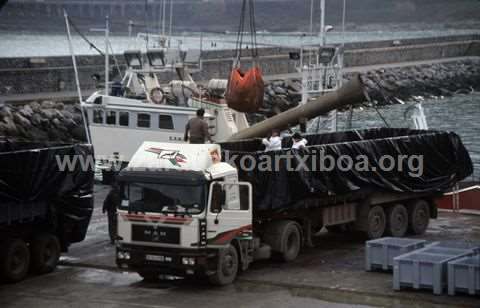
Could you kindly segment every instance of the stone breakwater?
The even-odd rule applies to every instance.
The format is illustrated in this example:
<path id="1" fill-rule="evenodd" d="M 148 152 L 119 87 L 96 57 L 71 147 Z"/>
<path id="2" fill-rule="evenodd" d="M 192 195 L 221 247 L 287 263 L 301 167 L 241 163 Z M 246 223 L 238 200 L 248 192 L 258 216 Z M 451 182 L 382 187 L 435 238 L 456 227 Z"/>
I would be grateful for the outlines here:
<path id="1" fill-rule="evenodd" d="M 43 142 L 56 142 L 73 143 L 86 140 L 81 113 L 78 105 L 70 104 L 66 104 L 59 102 L 44 101 L 40 103 L 33 102 L 23 105 L 8 105 L 0 106 L 0 135 L 8 139 Z"/>
<path id="2" fill-rule="evenodd" d="M 404 101 L 417 101 L 430 98 L 436 98 L 447 97 L 462 93 L 469 93 L 473 91 L 480 91 L 480 59 L 442 63 L 398 68 L 382 69 L 371 71 L 363 75 L 363 81 L 372 100 L 379 105 L 384 105 L 400 103 Z"/>
<path id="3" fill-rule="evenodd" d="M 419 101 L 430 98 L 449 97 L 457 94 L 480 90 L 480 59 L 437 64 L 375 70 L 362 74 L 362 80 L 371 99 L 367 104 L 380 106 L 401 103 L 411 101 Z M 67 142 L 73 142 L 85 140 L 82 118 L 78 104 L 55 103 L 50 101 L 34 102 L 23 105 L 8 105 L 0 106 L 0 136 L 24 140 Z M 294 107 L 298 105 L 301 99 L 301 80 L 276 80 L 268 83 L 265 87 L 264 106 L 256 113 L 249 114 L 248 119 L 252 124 Z"/>

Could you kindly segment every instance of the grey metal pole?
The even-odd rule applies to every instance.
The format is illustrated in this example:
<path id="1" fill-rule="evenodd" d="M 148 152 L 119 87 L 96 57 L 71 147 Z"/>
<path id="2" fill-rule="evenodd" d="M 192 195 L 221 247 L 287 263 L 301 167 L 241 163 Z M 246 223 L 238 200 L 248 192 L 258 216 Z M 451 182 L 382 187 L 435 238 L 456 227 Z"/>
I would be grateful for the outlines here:
<path id="1" fill-rule="evenodd" d="M 326 42 L 325 25 L 325 0 L 321 0 L 321 23 L 320 27 L 321 41 L 321 46 L 325 46 Z"/>
<path id="2" fill-rule="evenodd" d="M 109 41 L 109 17 L 107 14 L 106 19 L 105 38 L 105 86 L 105 95 L 109 96 L 109 45 L 108 47 Z"/>
<path id="3" fill-rule="evenodd" d="M 132 37 L 133 29 L 133 21 L 131 20 L 129 21 L 128 32 L 128 37 L 130 38 Z"/>
<path id="4" fill-rule="evenodd" d="M 170 0 L 170 9 L 169 26 L 169 32 L 168 47 L 170 47 L 170 43 L 172 35 L 172 31 L 173 17 L 173 0 Z"/>
<path id="5" fill-rule="evenodd" d="M 345 39 L 346 21 L 346 0 L 343 0 L 343 7 L 342 24 L 342 46 L 346 45 L 345 44 Z"/>
<path id="6" fill-rule="evenodd" d="M 162 34 L 164 37 L 165 33 L 165 25 L 166 9 L 166 0 L 163 0 L 162 9 Z"/>
<path id="7" fill-rule="evenodd" d="M 314 4 L 314 0 L 311 0 L 310 11 L 310 36 L 313 36 L 313 18 Z"/>

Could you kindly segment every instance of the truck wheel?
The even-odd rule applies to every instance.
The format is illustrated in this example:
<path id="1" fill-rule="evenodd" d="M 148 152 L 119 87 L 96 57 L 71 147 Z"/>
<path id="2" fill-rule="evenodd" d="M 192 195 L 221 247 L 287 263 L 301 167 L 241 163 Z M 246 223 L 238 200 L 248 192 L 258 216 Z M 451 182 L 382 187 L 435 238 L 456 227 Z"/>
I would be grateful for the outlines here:
<path id="1" fill-rule="evenodd" d="M 265 243 L 269 245 L 274 253 L 273 257 L 281 261 L 288 262 L 293 261 L 298 256 L 301 246 L 302 241 L 301 238 L 300 229 L 295 221 L 283 220 L 281 221 L 275 221 L 268 226 L 263 239 Z"/>
<path id="2" fill-rule="evenodd" d="M 301 246 L 301 237 L 299 229 L 295 222 L 289 221 L 285 221 L 282 223 L 277 225 L 277 229 L 276 236 L 277 243 L 274 247 L 281 261 L 288 262 L 295 260 L 299 253 Z"/>
<path id="3" fill-rule="evenodd" d="M 54 235 L 46 233 L 38 235 L 34 238 L 31 244 L 32 267 L 33 271 L 39 274 L 43 274 L 52 272 L 56 268 L 58 261 L 60 257 L 60 246 L 58 238 Z"/>
<path id="4" fill-rule="evenodd" d="M 136 272 L 143 278 L 144 281 L 149 282 L 157 282 L 159 279 L 159 274 L 155 272 L 143 271 L 138 271 L 140 272 Z"/>
<path id="5" fill-rule="evenodd" d="M 237 251 L 234 246 L 230 245 L 227 248 L 220 250 L 218 260 L 216 273 L 210 276 L 209 277 L 210 282 L 215 285 L 221 286 L 230 284 L 236 279 L 238 271 L 239 265 L 238 255 Z"/>
<path id="6" fill-rule="evenodd" d="M 386 226 L 386 218 L 384 210 L 382 207 L 377 205 L 377 206 L 372 207 L 369 211 L 368 216 L 368 225 L 367 234 L 369 239 L 376 239 L 382 237 L 385 232 Z"/>
<path id="7" fill-rule="evenodd" d="M 419 199 L 411 203 L 409 207 L 409 231 L 416 235 L 424 234 L 429 224 L 430 215 L 430 211 L 429 204 L 424 200 Z"/>
<path id="8" fill-rule="evenodd" d="M 7 241 L 3 249 L 0 262 L 0 274 L 9 282 L 17 282 L 23 280 L 27 275 L 30 263 L 30 252 L 26 244 L 23 240 L 19 239 L 14 239 L 16 240 Z"/>
<path id="9" fill-rule="evenodd" d="M 405 235 L 408 228 L 408 212 L 405 206 L 401 204 L 397 204 L 390 206 L 387 210 L 388 226 L 388 230 L 389 234 L 395 237 L 402 237 Z"/>

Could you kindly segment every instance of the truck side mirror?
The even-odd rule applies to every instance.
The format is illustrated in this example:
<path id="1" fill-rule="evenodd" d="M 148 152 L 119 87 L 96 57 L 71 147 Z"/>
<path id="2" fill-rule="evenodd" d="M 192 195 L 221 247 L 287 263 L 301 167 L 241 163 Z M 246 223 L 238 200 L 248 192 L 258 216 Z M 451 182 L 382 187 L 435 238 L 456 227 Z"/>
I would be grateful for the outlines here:
<path id="1" fill-rule="evenodd" d="M 225 197 L 225 192 L 221 184 L 217 183 L 214 183 L 212 186 L 211 212 L 214 213 L 219 213 L 222 211 L 222 207 L 225 203 L 226 195 Z"/>

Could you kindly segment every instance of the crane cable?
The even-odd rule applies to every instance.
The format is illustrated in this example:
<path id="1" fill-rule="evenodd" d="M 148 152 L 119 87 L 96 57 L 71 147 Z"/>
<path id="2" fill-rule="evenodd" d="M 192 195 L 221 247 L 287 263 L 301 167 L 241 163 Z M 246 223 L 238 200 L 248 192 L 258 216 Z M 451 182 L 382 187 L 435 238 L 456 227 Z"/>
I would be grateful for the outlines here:
<path id="1" fill-rule="evenodd" d="M 68 21 L 77 34 L 79 34 L 81 38 L 89 44 L 91 48 L 95 49 L 98 52 L 103 56 L 104 54 L 101 50 L 84 35 L 78 28 L 69 16 L 67 17 Z"/>
<path id="2" fill-rule="evenodd" d="M 242 51 L 243 39 L 245 28 L 246 10 L 248 4 L 249 10 L 249 25 L 250 29 L 251 49 L 251 54 L 254 61 L 257 59 L 258 55 L 256 35 L 255 11 L 254 6 L 254 0 L 243 0 L 242 4 L 239 27 L 238 28 L 236 44 L 236 51 L 237 55 L 236 62 L 234 65 L 238 67 L 240 64 L 240 60 L 242 56 Z"/>

